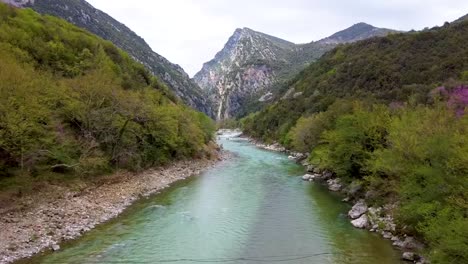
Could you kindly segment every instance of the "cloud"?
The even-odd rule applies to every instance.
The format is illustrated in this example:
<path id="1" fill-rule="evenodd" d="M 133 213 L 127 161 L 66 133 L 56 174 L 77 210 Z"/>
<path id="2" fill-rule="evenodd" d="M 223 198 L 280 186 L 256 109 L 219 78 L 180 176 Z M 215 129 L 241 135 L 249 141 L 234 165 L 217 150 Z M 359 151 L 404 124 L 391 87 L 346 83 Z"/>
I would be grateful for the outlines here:
<path id="1" fill-rule="evenodd" d="M 320 39 L 359 22 L 365 22 L 376 26 L 402 30 L 420 29 L 442 24 L 446 21 L 452 21 L 468 12 L 468 0 L 357 0 L 353 1 L 341 0 L 233 0 L 172 0 L 168 1 L 156 0 L 88 0 L 91 4 L 112 16 L 126 25 L 146 40 L 153 50 L 175 63 L 180 64 L 191 76 L 201 69 L 203 63 L 211 59 L 223 46 L 236 28 L 247 27 L 297 43 L 303 43 Z"/>

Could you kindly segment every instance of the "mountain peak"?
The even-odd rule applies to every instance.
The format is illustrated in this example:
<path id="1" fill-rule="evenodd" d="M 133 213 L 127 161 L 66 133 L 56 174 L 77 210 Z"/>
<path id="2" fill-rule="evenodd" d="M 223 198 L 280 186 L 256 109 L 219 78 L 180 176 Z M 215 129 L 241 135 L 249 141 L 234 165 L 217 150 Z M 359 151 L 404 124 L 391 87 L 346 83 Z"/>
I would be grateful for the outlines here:
<path id="1" fill-rule="evenodd" d="M 350 27 L 350 28 L 355 27 L 362 27 L 362 26 L 375 28 L 375 27 L 367 23 L 363 22 L 358 22 L 360 23 L 357 23 Z"/>
<path id="2" fill-rule="evenodd" d="M 247 27 L 242 27 L 244 28 L 238 28 L 234 31 L 237 32 L 255 32 L 255 31 Z"/>
<path id="3" fill-rule="evenodd" d="M 326 38 L 318 41 L 319 44 L 338 44 L 354 42 L 358 41 L 372 37 L 379 36 L 384 36 L 397 31 L 389 29 L 383 28 L 378 28 L 363 22 L 355 24 Z"/>

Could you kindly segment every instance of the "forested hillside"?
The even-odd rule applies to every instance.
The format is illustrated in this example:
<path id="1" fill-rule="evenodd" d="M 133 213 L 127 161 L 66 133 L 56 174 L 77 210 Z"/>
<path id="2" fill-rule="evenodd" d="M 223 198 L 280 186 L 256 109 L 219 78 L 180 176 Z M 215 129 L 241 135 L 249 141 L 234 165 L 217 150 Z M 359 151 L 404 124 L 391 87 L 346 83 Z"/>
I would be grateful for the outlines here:
<path id="1" fill-rule="evenodd" d="M 244 118 L 241 122 L 246 133 L 268 142 L 277 141 L 300 152 L 310 153 L 309 162 L 318 169 L 330 171 L 342 182 L 358 190 L 354 195 L 358 198 L 365 198 L 373 205 L 396 204 L 395 213 L 401 233 L 419 236 L 428 246 L 427 253 L 433 263 L 468 263 L 468 194 L 468 85 L 468 21 L 459 21 L 439 28 L 366 40 L 353 44 L 340 46 L 328 53 L 290 82 L 282 99 L 261 111 Z M 290 97 L 291 91 L 302 93 L 300 97 Z"/>
<path id="2" fill-rule="evenodd" d="M 211 140 L 214 128 L 212 122 L 208 117 L 185 106 L 158 80 L 141 65 L 111 43 L 103 40 L 58 18 L 40 15 L 29 9 L 18 9 L 0 3 L 0 186 L 8 178 L 13 179 L 18 175 L 36 177 L 44 174 L 93 175 L 110 171 L 116 168 L 136 170 L 166 163 L 176 159 L 198 157 L 207 154 L 206 144 Z"/>
<path id="3" fill-rule="evenodd" d="M 193 82 L 185 71 L 178 65 L 171 62 L 151 49 L 144 39 L 139 36 L 129 28 L 104 12 L 95 8 L 85 0 L 64 1 L 60 0 L 37 0 L 33 1 L 25 0 L 14 3 L 18 6 L 31 8 L 39 13 L 59 17 L 104 39 L 109 41 L 126 52 L 132 57 L 145 66 L 150 72 L 156 76 L 170 88 L 183 102 L 192 107 L 209 115 L 213 114 L 211 107 L 211 102 L 207 101 L 207 97 L 197 84 Z M 13 1 L 1 0 L 12 3 Z"/>
<path id="4" fill-rule="evenodd" d="M 294 98 L 285 97 L 257 114 L 251 132 L 265 140 L 286 140 L 285 136 L 301 115 L 323 111 L 338 98 L 344 98 L 348 97 L 373 100 L 386 103 L 403 103 L 410 99 L 415 102 L 427 103 L 429 99 L 429 91 L 445 84 L 454 85 L 459 81 L 468 81 L 468 22 L 447 24 L 443 27 L 420 32 L 393 34 L 386 37 L 367 39 L 354 44 L 342 45 L 324 55 L 318 62 L 313 64 L 293 79 L 283 90 L 286 96 L 288 90 L 303 94 Z"/>

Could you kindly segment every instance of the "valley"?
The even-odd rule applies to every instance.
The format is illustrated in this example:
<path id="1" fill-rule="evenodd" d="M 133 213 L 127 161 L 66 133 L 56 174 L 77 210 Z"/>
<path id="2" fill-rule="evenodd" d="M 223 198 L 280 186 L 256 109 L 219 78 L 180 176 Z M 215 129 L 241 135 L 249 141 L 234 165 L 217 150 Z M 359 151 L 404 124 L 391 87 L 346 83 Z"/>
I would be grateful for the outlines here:
<path id="1" fill-rule="evenodd" d="M 0 225 L 0 263 L 156 263 L 160 262 L 305 263 L 468 263 L 468 44 L 468 15 L 434 26 L 436 22 L 418 30 L 404 30 L 373 26 L 347 14 L 335 18 L 343 29 L 333 34 L 330 30 L 314 41 L 294 42 L 293 33 L 282 38 L 247 27 L 238 27 L 229 38 L 222 37 L 223 48 L 196 73 L 166 59 L 156 47 L 177 38 L 184 43 L 198 43 L 198 38 L 219 39 L 216 30 L 233 30 L 242 21 L 267 22 L 259 19 L 258 13 L 274 19 L 276 28 L 284 18 L 320 16 L 321 5 L 305 10 L 295 10 L 293 6 L 276 9 L 252 4 L 247 9 L 239 5 L 225 6 L 217 2 L 147 2 L 124 9 L 140 26 L 132 29 L 85 0 L 2 0 L 0 4 Z M 145 20 L 162 21 L 163 30 L 153 32 L 157 42 L 136 34 L 154 26 Z M 402 18 L 404 14 L 393 8 L 357 5 L 360 11 L 372 10 Z M 209 25 L 182 35 L 189 23 L 205 23 Z M 165 52 L 189 47 L 191 53 L 206 52 L 203 46 L 168 48 Z M 330 27 L 322 22 L 309 25 L 313 31 Z M 151 18 L 142 16 L 142 8 L 150 11 Z"/>

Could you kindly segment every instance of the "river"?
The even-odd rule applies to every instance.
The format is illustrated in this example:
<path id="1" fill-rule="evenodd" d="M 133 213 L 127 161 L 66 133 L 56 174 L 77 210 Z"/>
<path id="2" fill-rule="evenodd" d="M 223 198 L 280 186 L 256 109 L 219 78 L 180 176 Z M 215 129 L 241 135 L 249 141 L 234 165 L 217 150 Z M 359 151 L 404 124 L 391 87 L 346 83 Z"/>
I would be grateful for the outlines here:
<path id="1" fill-rule="evenodd" d="M 346 216 L 350 206 L 339 201 L 343 198 L 331 193 L 320 184 L 304 182 L 299 177 L 305 173 L 302 167 L 287 159 L 286 155 L 259 149 L 245 140 L 224 138 L 219 139 L 224 148 L 234 154 L 233 158 L 223 162 L 199 176 L 175 184 L 161 193 L 137 202 L 117 218 L 89 232 L 79 239 L 63 245 L 60 251 L 46 254 L 27 260 L 27 263 L 208 263 L 326 263 L 387 264 L 400 263 L 398 252 L 394 250 L 389 242 L 370 232 L 353 228 Z"/>

